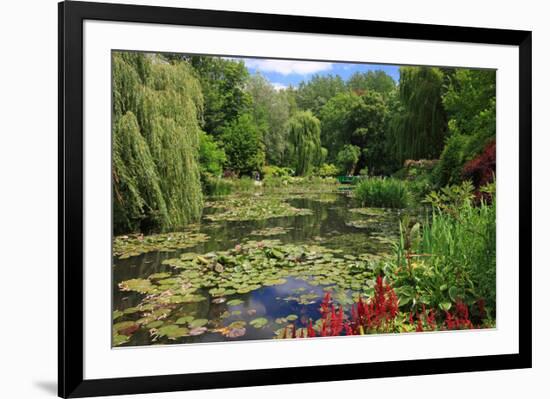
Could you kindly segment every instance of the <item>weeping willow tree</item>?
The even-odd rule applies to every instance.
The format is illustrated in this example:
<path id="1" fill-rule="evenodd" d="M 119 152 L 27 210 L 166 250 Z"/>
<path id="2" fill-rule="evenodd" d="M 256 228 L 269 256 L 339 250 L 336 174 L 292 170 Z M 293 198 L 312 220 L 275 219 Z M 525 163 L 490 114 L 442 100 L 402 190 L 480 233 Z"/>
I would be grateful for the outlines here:
<path id="1" fill-rule="evenodd" d="M 290 158 L 293 160 L 295 169 L 297 175 L 307 175 L 312 171 L 314 166 L 318 165 L 322 158 L 322 151 L 320 133 L 320 121 L 309 111 L 301 111 L 296 114 L 290 119 L 288 123 L 290 147 Z"/>
<path id="2" fill-rule="evenodd" d="M 443 149 L 446 129 L 446 116 L 442 103 L 442 93 L 444 74 L 439 68 L 423 67 L 401 67 L 398 100 L 394 105 L 391 113 L 394 117 L 390 120 L 389 133 L 391 150 L 400 163 L 406 159 L 437 158 Z"/>
<path id="3" fill-rule="evenodd" d="M 202 211 L 203 202 L 199 174 L 198 156 L 200 128 L 199 124 L 203 101 L 200 86 L 190 66 L 184 61 L 169 63 L 158 56 L 127 52 L 113 53 L 113 205 L 115 233 L 154 229 L 163 231 L 176 229 L 198 220 Z"/>

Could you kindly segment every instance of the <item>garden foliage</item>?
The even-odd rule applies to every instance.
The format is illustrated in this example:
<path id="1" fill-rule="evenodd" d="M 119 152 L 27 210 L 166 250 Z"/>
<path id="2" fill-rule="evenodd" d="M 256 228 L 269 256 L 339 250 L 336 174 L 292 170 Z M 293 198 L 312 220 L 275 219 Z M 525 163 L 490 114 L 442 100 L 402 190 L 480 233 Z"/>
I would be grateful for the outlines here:
<path id="1" fill-rule="evenodd" d="M 175 229 L 197 220 L 201 216 L 203 202 L 200 182 L 198 153 L 200 134 L 199 123 L 203 107 L 203 99 L 200 85 L 191 68 L 184 63 L 171 64 L 157 56 L 138 53 L 118 52 L 113 54 L 113 214 L 115 233 L 155 229 L 164 230 Z"/>
<path id="2" fill-rule="evenodd" d="M 407 187 L 407 183 L 403 181 L 393 178 L 387 178 L 371 177 L 361 181 L 355 186 L 354 195 L 360 202 L 362 206 L 373 207 L 398 208 L 406 208 L 410 203 L 410 193 Z"/>

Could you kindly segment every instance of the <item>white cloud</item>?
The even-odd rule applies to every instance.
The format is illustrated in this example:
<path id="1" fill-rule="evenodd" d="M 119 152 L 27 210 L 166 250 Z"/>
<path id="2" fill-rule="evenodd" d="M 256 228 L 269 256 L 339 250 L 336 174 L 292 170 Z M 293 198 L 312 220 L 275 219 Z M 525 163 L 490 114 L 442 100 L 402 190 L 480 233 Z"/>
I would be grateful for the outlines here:
<path id="1" fill-rule="evenodd" d="M 275 82 L 270 82 L 274 89 L 277 91 L 285 90 L 289 86 L 281 83 Z"/>
<path id="2" fill-rule="evenodd" d="M 332 69 L 333 64 L 325 62 L 305 61 L 279 60 L 265 59 L 244 59 L 245 63 L 247 67 L 264 72 L 275 72 L 284 75 L 296 74 L 303 75 L 315 73 Z"/>

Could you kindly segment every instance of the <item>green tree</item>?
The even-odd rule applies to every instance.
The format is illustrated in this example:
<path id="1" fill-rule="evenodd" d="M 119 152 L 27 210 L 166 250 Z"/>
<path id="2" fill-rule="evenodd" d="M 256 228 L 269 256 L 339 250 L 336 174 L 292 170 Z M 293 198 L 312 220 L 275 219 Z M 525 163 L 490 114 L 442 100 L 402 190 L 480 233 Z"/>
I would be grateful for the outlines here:
<path id="1" fill-rule="evenodd" d="M 347 144 L 338 152 L 337 159 L 337 163 L 343 172 L 347 175 L 353 175 L 361 154 L 361 150 L 358 146 Z"/>
<path id="2" fill-rule="evenodd" d="M 329 151 L 328 160 L 335 161 L 339 153 L 345 145 L 352 144 L 360 149 L 359 167 L 367 166 L 373 173 L 383 172 L 387 161 L 386 152 L 386 120 L 388 116 L 388 110 L 384 98 L 378 92 L 370 91 L 361 96 L 350 92 L 337 94 L 321 109 L 322 133 L 322 143 Z"/>
<path id="3" fill-rule="evenodd" d="M 201 83 L 204 100 L 204 130 L 211 135 L 218 136 L 221 132 L 223 127 L 235 121 L 240 115 L 249 111 L 251 103 L 250 95 L 245 91 L 245 87 L 249 74 L 247 69 L 243 61 L 234 60 L 217 57 L 207 56 L 191 56 L 186 58 L 194 68 Z"/>
<path id="4" fill-rule="evenodd" d="M 304 110 L 310 110 L 317 117 L 319 117 L 321 108 L 333 97 L 339 93 L 346 91 L 346 84 L 340 76 L 326 75 L 327 76 L 315 75 L 307 82 L 301 82 L 295 92 L 296 100 L 299 109 Z"/>
<path id="5" fill-rule="evenodd" d="M 494 139 L 496 134 L 496 72 L 492 70 L 457 69 L 450 77 L 446 93 L 443 96 L 443 104 L 450 120 L 448 124 L 450 133 L 465 135 L 470 137 L 465 149 L 469 156 L 473 157 L 481 152 L 488 142 Z"/>
<path id="6" fill-rule="evenodd" d="M 350 142 L 361 149 L 361 157 L 358 166 L 362 169 L 365 165 L 374 174 L 385 172 L 387 162 L 386 149 L 386 119 L 388 115 L 388 109 L 382 96 L 378 92 L 370 91 L 361 96 L 361 101 L 351 108 L 347 124 L 347 128 L 351 133 L 351 138 Z"/>
<path id="7" fill-rule="evenodd" d="M 201 172 L 205 173 L 209 173 L 216 176 L 220 176 L 223 171 L 223 167 L 226 161 L 226 156 L 224 151 L 212 137 L 204 132 L 200 132 L 200 141 L 199 156 Z"/>
<path id="8" fill-rule="evenodd" d="M 335 161 L 338 153 L 343 146 L 350 143 L 351 139 L 350 123 L 348 123 L 352 109 L 358 109 L 361 105 L 361 101 L 360 97 L 350 92 L 342 92 L 331 98 L 322 108 L 320 112 L 322 145 L 328 149 L 328 160 Z"/>
<path id="9" fill-rule="evenodd" d="M 424 158 L 433 159 L 439 156 L 444 145 L 447 128 L 447 121 L 441 98 L 443 91 L 443 85 L 445 73 L 439 68 L 427 67 L 400 67 L 399 102 L 392 109 L 392 118 L 389 128 L 392 153 L 401 164 L 405 159 L 419 159 Z"/>
<path id="10" fill-rule="evenodd" d="M 179 228 L 197 220 L 201 215 L 203 203 L 197 155 L 199 147 L 199 121 L 201 116 L 203 101 L 200 85 L 189 65 L 185 62 L 169 63 L 159 56 L 134 52 L 114 52 L 113 57 L 113 166 L 112 170 L 114 227 L 115 233 L 154 229 L 167 230 Z"/>
<path id="11" fill-rule="evenodd" d="M 290 119 L 288 124 L 290 148 L 290 156 L 293 161 L 295 170 L 297 175 L 306 175 L 310 173 L 315 166 L 319 166 L 322 159 L 322 151 L 320 135 L 320 121 L 309 111 L 300 111 Z"/>
<path id="12" fill-rule="evenodd" d="M 347 80 L 347 87 L 352 91 L 360 95 L 369 92 L 374 91 L 387 98 L 396 87 L 395 80 L 385 72 L 381 70 L 370 70 L 366 72 L 356 72 Z"/>
<path id="13" fill-rule="evenodd" d="M 223 128 L 220 136 L 227 159 L 226 166 L 233 171 L 240 175 L 245 174 L 249 174 L 254 171 L 259 171 L 263 167 L 265 156 L 261 139 L 261 134 L 251 115 L 249 114 L 243 114 L 236 120 L 232 122 Z"/>
<path id="14" fill-rule="evenodd" d="M 276 91 L 268 80 L 259 74 L 251 75 L 246 86 L 246 90 L 250 95 L 252 99 L 251 114 L 261 133 L 262 141 L 265 147 L 269 149 L 266 153 L 266 159 L 268 164 L 277 165 L 282 165 L 288 141 L 288 131 L 286 126 L 290 113 L 289 97 L 285 91 Z"/>

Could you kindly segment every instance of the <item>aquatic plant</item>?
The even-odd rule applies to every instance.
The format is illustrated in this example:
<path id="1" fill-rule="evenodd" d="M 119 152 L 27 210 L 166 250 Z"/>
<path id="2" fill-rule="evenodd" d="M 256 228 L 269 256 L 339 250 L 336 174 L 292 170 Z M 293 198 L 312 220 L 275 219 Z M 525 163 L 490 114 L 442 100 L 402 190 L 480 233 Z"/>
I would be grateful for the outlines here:
<path id="1" fill-rule="evenodd" d="M 230 198 L 219 201 L 207 203 L 208 207 L 217 208 L 218 212 L 207 214 L 205 218 L 212 221 L 233 221 L 260 220 L 278 217 L 301 215 L 309 215 L 313 212 L 308 209 L 301 209 L 295 208 L 283 200 L 275 197 L 258 195 L 256 196 L 246 196 Z"/>
<path id="2" fill-rule="evenodd" d="M 144 296 L 131 312 L 115 310 L 113 316 L 118 322 L 131 321 L 142 330 L 149 331 L 156 340 L 184 338 L 193 334 L 218 332 L 229 338 L 237 338 L 246 334 L 242 326 L 220 324 L 226 319 L 232 324 L 235 317 L 255 316 L 255 312 L 246 314 L 240 306 L 244 303 L 241 296 L 264 287 L 286 284 L 289 277 L 305 279 L 310 286 L 329 286 L 341 303 L 345 302 L 348 290 L 368 292 L 370 288 L 363 282 L 372 277 L 372 272 L 366 267 L 367 262 L 356 257 L 316 245 L 281 244 L 279 240 L 265 240 L 242 243 L 231 250 L 205 254 L 185 253 L 178 257 L 162 262 L 173 268 L 173 273 L 155 273 L 144 279 L 123 280 L 118 286 L 122 292 L 136 292 Z M 188 312 L 210 302 L 225 308 L 227 314 L 217 320 L 209 320 Z M 299 290 L 295 295 L 280 299 L 306 306 L 314 304 L 321 298 L 317 293 Z M 177 325 L 188 329 L 189 333 L 170 327 L 164 335 L 157 332 L 162 326 Z M 258 329 L 268 326 L 263 317 L 259 317 L 250 325 Z M 283 323 L 298 321 L 297 315 L 288 314 Z M 121 345 L 128 344 L 130 336 L 116 338 Z M 200 327 L 206 327 L 207 331 L 200 330 L 191 331 Z M 173 334 L 183 334 L 179 338 Z M 219 298 L 228 299 L 219 302 Z"/>
<path id="3" fill-rule="evenodd" d="M 392 178 L 376 178 L 374 177 L 362 180 L 356 185 L 353 193 L 354 197 L 361 201 L 362 206 L 396 208 L 406 208 L 410 203 L 410 194 L 407 188 L 406 183 L 400 180 Z"/>
<path id="4" fill-rule="evenodd" d="M 278 226 L 276 227 L 271 227 L 259 230 L 255 230 L 250 233 L 251 235 L 260 236 L 274 236 L 287 234 L 289 231 L 293 229 L 292 227 L 288 227 L 288 228 Z"/>
<path id="5" fill-rule="evenodd" d="M 133 234 L 116 236 L 113 241 L 113 255 L 121 259 L 123 259 L 149 252 L 156 251 L 167 252 L 192 247 L 209 239 L 209 236 L 196 230 L 189 230 L 187 231 L 148 235 L 138 234 Z"/>

